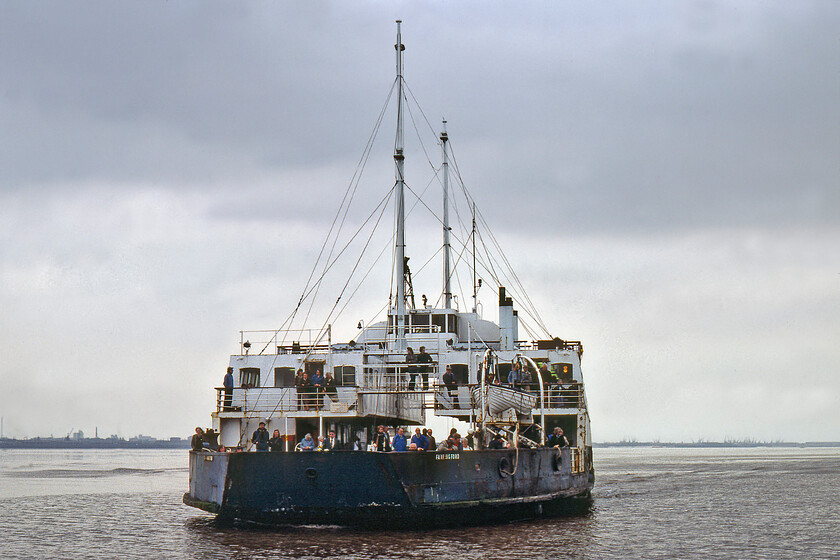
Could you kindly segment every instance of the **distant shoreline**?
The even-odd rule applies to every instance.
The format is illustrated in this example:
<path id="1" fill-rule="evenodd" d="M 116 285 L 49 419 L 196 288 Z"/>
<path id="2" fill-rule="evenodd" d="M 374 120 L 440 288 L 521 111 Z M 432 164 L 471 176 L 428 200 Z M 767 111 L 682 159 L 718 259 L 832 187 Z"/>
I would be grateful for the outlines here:
<path id="1" fill-rule="evenodd" d="M 840 447 L 840 442 L 763 442 L 741 441 L 734 441 L 732 442 L 615 442 L 597 442 L 592 445 L 596 448 L 644 447 L 653 448 L 737 448 L 775 447 L 784 448 L 803 448 Z"/>
<path id="2" fill-rule="evenodd" d="M 117 438 L 43 438 L 38 437 L 27 439 L 0 438 L 0 449 L 188 449 L 190 445 L 188 439 L 177 438 L 166 440 L 159 440 L 151 438 L 133 438 L 128 440 Z"/>

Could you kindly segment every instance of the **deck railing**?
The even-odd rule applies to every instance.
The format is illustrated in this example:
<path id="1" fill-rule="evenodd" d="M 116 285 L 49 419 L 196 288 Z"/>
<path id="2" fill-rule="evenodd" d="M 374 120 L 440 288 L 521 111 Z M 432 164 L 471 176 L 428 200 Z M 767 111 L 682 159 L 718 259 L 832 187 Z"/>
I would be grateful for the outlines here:
<path id="1" fill-rule="evenodd" d="M 392 368 L 393 364 L 386 367 L 398 370 L 387 373 L 380 373 L 375 376 L 378 382 L 374 385 L 372 373 L 370 383 L 359 386 L 341 386 L 328 389 L 319 389 L 312 387 L 261 387 L 244 389 L 240 388 L 233 389 L 228 400 L 224 388 L 217 388 L 217 412 L 275 413 L 328 411 L 335 412 L 351 412 L 358 403 L 359 393 L 372 394 L 420 395 L 433 393 L 435 410 L 469 410 L 478 404 L 472 402 L 471 390 L 477 384 L 459 385 L 451 390 L 441 384 L 433 373 L 429 373 L 428 385 L 423 385 L 423 378 L 419 373 L 415 375 L 413 385 L 408 373 L 401 368 Z M 585 406 L 582 384 L 581 383 L 545 384 L 543 388 L 544 402 L 537 402 L 534 410 L 581 408 Z M 535 383 L 516 387 L 539 396 L 539 387 Z M 365 372 L 364 379 L 369 375 Z"/>
<path id="2" fill-rule="evenodd" d="M 539 384 L 515 385 L 515 388 L 537 395 L 535 410 L 546 409 L 583 408 L 585 404 L 581 383 L 574 382 L 559 384 L 543 384 L 543 403 L 539 401 Z M 471 391 L 477 384 L 459 385 L 451 390 L 441 385 L 436 393 L 435 404 L 435 410 L 468 410 L 479 405 L 472 402 Z"/>
<path id="3" fill-rule="evenodd" d="M 427 390 L 435 387 L 439 384 L 437 363 L 432 363 L 420 365 L 416 364 L 407 364 L 402 362 L 367 363 L 362 369 L 361 379 L 357 379 L 362 389 L 374 391 L 380 390 L 393 391 L 404 391 Z"/>
<path id="4" fill-rule="evenodd" d="M 234 388 L 228 402 L 226 399 L 224 388 L 217 388 L 217 412 L 278 413 L 317 411 L 326 411 L 345 412 L 351 409 L 356 404 L 358 396 L 358 387 L 333 387 L 330 391 L 323 390 L 317 391 L 313 388 L 284 387 L 280 388 L 271 387 L 241 388 Z"/>
<path id="5" fill-rule="evenodd" d="M 263 354 L 276 352 L 280 354 L 306 352 L 319 353 L 327 353 L 329 349 L 329 334 L 323 331 L 315 329 L 288 329 L 284 330 L 258 330 L 240 331 L 240 354 Z"/>

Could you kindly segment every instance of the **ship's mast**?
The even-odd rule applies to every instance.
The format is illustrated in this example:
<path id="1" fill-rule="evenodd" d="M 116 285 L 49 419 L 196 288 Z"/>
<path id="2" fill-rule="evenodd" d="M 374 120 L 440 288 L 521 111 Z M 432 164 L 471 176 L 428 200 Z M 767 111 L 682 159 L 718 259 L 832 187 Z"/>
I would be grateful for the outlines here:
<path id="1" fill-rule="evenodd" d="M 449 206 L 449 172 L 448 151 L 447 147 L 448 137 L 446 130 L 446 122 L 444 119 L 443 124 L 443 130 L 440 135 L 443 155 L 442 172 L 443 170 L 443 245 L 444 267 L 444 288 L 445 308 L 450 309 L 452 296 L 450 282 L 451 278 L 450 261 L 450 247 Z"/>
<path id="2" fill-rule="evenodd" d="M 394 317 L 396 350 L 402 350 L 406 348 L 405 333 L 405 245 L 404 232 L 405 228 L 404 201 L 404 165 L 403 144 L 404 140 L 403 125 L 403 70 L 402 53 L 405 48 L 401 41 L 401 20 L 397 20 L 397 38 L 395 46 L 396 54 L 396 67 L 398 91 L 397 116 L 397 130 L 394 156 L 396 171 L 396 202 L 397 208 L 396 241 L 396 282 L 397 286 L 396 305 L 396 316 Z"/>

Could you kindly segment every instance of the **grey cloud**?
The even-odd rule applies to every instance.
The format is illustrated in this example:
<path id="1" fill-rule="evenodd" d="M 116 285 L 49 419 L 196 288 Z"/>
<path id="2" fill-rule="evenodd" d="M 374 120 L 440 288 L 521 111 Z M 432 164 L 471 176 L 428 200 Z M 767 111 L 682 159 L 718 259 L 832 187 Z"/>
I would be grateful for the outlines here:
<path id="1" fill-rule="evenodd" d="M 763 396 L 798 363 L 828 393 L 801 428 L 816 437 L 833 437 L 814 419 L 837 399 L 835 333 L 837 260 L 834 244 L 840 219 L 840 52 L 837 41 L 840 6 L 830 2 L 541 4 L 522 11 L 502 2 L 417 3 L 39 2 L 0 3 L 0 286 L 4 409 L 7 420 L 24 416 L 47 385 L 69 395 L 39 400 L 78 413 L 68 372 L 108 393 L 120 390 L 120 377 L 100 378 L 117 370 L 143 398 L 159 395 L 161 374 L 168 394 L 191 394 L 199 386 L 206 396 L 173 413 L 155 435 L 180 424 L 187 434 L 211 405 L 230 334 L 241 328 L 276 327 L 293 307 L 393 80 L 394 18 L 403 18 L 407 83 L 433 129 L 446 117 L 460 172 L 538 302 L 548 305 L 550 329 L 585 341 L 593 412 L 600 435 L 621 438 L 629 418 L 644 437 L 669 424 L 668 437 L 682 438 L 709 410 L 685 396 L 687 390 L 733 392 L 713 413 L 723 419 L 727 405 L 760 412 L 768 431 L 796 438 L 799 425 L 780 426 L 765 404 L 755 408 L 742 393 L 757 384 Z M 351 231 L 392 185 L 393 117 L 388 114 L 347 231 Z M 387 269 L 359 299 L 383 295 L 368 307 L 352 304 L 347 316 L 365 319 L 387 299 Z M 420 193 L 429 183 L 430 165 L 413 149 L 407 162 L 410 185 Z M 673 403 L 663 414 L 634 417 L 619 406 L 626 400 Z M 411 262 L 418 267 L 440 242 L 411 235 Z M 436 262 L 415 277 L 418 293 L 435 294 L 440 276 Z M 421 210 L 410 216 L 409 233 L 421 235 L 439 226 Z M 635 376 L 643 365 L 662 383 L 650 394 Z M 141 431 L 148 415 L 132 410 L 130 434 Z M 120 416 L 104 403 L 84 420 Z M 334 297 L 344 280 L 331 278 L 322 292 Z M 431 183 L 425 201 L 437 209 L 440 192 Z M 29 435 L 55 430 L 37 418 Z M 734 390 L 725 383 L 734 370 L 742 377 Z M 690 405 L 681 423 L 666 416 Z M 130 398 L 120 397 L 113 409 L 131 408 Z M 709 347 L 721 352 L 710 371 Z M 795 349 L 767 341 L 796 340 Z"/>
<path id="2" fill-rule="evenodd" d="M 469 178 L 492 200 L 524 185 L 573 228 L 614 230 L 815 222 L 836 223 L 840 202 L 837 185 L 840 144 L 840 82 L 829 69 L 840 65 L 833 29 L 839 13 L 834 4 L 814 3 L 783 10 L 774 4 L 741 8 L 711 4 L 687 5 L 686 9 L 658 10 L 652 5 L 619 9 L 613 15 L 570 8 L 513 16 L 502 8 L 472 13 L 467 8 L 432 25 L 430 16 L 411 10 L 405 25 L 407 80 L 436 128 L 441 115 L 448 117 Z M 11 47 L 0 55 L 6 133 L 0 137 L 5 190 L 42 182 L 93 177 L 115 182 L 146 180 L 162 186 L 226 189 L 287 168 L 346 164 L 348 178 L 391 81 L 393 25 L 374 15 L 381 6 L 370 3 L 355 11 L 330 2 L 300 11 L 281 5 L 195 3 L 101 4 L 83 11 L 75 4 L 13 4 L 6 6 L 3 33 Z M 524 197 L 510 208 L 527 214 L 530 201 Z"/>

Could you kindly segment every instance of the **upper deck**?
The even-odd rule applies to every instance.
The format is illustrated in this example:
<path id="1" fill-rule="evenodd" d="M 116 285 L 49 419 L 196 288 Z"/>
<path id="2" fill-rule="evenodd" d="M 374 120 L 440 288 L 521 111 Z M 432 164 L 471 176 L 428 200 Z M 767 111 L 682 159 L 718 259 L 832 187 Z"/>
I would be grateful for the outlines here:
<path id="1" fill-rule="evenodd" d="M 307 341 L 268 345 L 265 341 L 259 343 L 260 348 L 274 348 L 275 354 L 251 354 L 258 336 L 277 331 L 242 331 L 241 353 L 231 356 L 230 365 L 234 371 L 235 386 L 229 407 L 224 405 L 224 389 L 217 388 L 216 415 L 221 418 L 288 417 L 302 418 L 327 416 L 338 418 L 373 417 L 410 424 L 424 424 L 426 412 L 464 420 L 474 419 L 480 412 L 478 403 L 473 402 L 471 390 L 482 383 L 480 369 L 486 346 L 477 342 L 447 339 L 440 342 L 430 335 L 453 335 L 454 333 L 412 332 L 419 344 L 415 348 L 426 347 L 430 363 L 422 364 L 407 360 L 407 355 L 385 349 L 387 342 L 376 340 L 335 344 Z M 514 357 L 526 356 L 539 365 L 545 364 L 549 371 L 541 385 L 535 370 L 530 381 L 519 388 L 540 397 L 535 414 L 558 415 L 575 415 L 586 407 L 580 368 L 581 346 L 579 342 L 538 341 L 517 343 L 514 350 L 496 352 L 499 362 L 494 373 L 499 382 L 506 383 Z M 334 387 L 319 389 L 296 386 L 296 376 L 299 370 L 309 375 L 330 373 L 335 381 Z M 443 373 L 448 365 L 452 369 L 457 388 L 446 388 L 443 383 Z"/>

